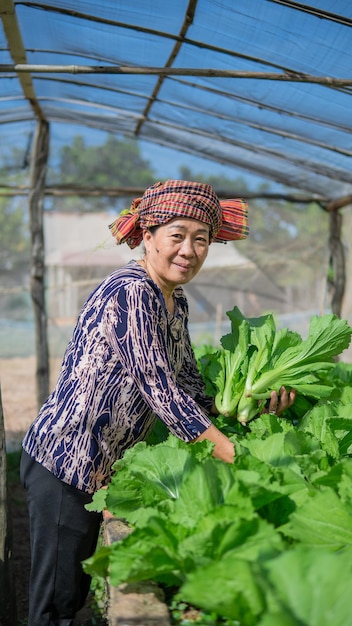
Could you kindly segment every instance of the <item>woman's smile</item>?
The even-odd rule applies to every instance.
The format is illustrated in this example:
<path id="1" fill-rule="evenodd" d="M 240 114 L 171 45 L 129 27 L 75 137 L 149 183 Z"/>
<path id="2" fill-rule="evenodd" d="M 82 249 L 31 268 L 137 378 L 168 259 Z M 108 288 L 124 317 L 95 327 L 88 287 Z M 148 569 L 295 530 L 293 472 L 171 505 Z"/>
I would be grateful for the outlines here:
<path id="1" fill-rule="evenodd" d="M 185 265 L 177 262 L 175 260 L 174 264 L 183 272 L 186 272 L 192 269 L 192 266 L 189 264 Z"/>

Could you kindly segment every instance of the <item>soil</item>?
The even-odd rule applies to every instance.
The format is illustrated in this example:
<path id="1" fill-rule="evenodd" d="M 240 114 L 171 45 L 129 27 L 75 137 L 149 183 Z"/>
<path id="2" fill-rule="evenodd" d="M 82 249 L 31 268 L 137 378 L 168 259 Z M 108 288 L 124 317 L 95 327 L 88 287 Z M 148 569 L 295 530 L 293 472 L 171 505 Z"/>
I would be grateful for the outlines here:
<path id="1" fill-rule="evenodd" d="M 20 449 L 23 436 L 37 412 L 35 388 L 35 360 L 33 356 L 28 358 L 0 359 L 1 391 L 5 425 L 6 446 L 7 452 L 14 452 Z M 9 492 L 12 521 L 13 545 L 13 572 L 16 595 L 18 626 L 23 626 L 27 623 L 28 603 L 28 586 L 30 566 L 30 556 L 28 518 L 25 496 L 25 492 L 16 476 L 11 478 Z M 98 625 L 97 617 L 91 605 L 91 597 L 89 597 L 85 606 L 76 617 L 75 626 L 87 626 Z M 60 365 L 60 361 L 52 361 L 51 366 L 51 378 L 55 381 Z M 103 626 L 105 622 L 101 620 L 99 626 Z"/>

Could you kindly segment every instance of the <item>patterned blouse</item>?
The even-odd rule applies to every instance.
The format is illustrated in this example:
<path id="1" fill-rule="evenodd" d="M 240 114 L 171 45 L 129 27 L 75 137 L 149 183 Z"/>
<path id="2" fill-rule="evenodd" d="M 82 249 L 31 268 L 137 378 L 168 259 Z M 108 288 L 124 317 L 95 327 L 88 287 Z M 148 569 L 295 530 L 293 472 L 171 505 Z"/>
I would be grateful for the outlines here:
<path id="1" fill-rule="evenodd" d="M 70 342 L 67 347 L 56 386 L 27 432 L 23 444 L 26 452 L 61 480 L 91 494 L 110 480 L 112 464 L 129 448 L 148 435 L 156 418 L 160 418 L 173 434 L 185 441 L 193 440 L 210 426 L 209 414 L 213 400 L 205 395 L 204 386 L 198 371 L 188 332 L 188 306 L 182 287 L 174 289 L 175 311 L 172 316 L 167 311 L 161 291 L 136 261 L 130 261 L 126 266 L 115 271 L 103 281 L 89 297 L 80 314 Z"/>

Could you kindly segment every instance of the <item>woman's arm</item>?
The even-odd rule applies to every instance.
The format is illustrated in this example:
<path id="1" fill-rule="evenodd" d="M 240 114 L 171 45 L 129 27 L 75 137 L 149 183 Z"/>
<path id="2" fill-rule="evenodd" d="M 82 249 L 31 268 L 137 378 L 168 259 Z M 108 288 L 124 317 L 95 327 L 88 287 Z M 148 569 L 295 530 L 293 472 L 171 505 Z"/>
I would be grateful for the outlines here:
<path id="1" fill-rule="evenodd" d="M 204 409 L 179 383 L 175 370 L 182 366 L 183 354 L 183 342 L 176 338 L 174 346 L 169 335 L 167 318 L 160 300 L 155 294 L 153 289 L 141 281 L 132 281 L 117 292 L 106 311 L 104 321 L 105 337 L 124 371 L 129 373 L 131 388 L 127 399 L 146 412 L 147 408 L 163 421 L 172 434 L 185 441 L 191 441 L 211 425 L 208 414 L 213 399 L 208 398 L 208 409 Z"/>
<path id="2" fill-rule="evenodd" d="M 215 444 L 213 456 L 222 460 L 229 463 L 233 463 L 235 455 L 235 447 L 234 443 L 230 441 L 226 435 L 225 435 L 213 425 L 210 425 L 204 432 L 193 441 L 199 441 L 208 440 Z"/>

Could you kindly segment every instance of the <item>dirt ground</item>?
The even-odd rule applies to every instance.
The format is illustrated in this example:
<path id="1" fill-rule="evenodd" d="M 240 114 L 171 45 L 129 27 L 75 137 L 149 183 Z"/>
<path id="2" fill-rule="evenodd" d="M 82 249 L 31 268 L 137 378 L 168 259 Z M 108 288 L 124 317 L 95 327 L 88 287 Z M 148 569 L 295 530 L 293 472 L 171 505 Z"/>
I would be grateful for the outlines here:
<path id="1" fill-rule="evenodd" d="M 23 436 L 37 412 L 35 386 L 35 357 L 22 358 L 0 359 L 0 370 L 1 392 L 5 425 L 6 448 L 9 453 L 20 449 Z M 10 494 L 10 505 L 12 517 L 13 541 L 13 571 L 16 590 L 16 595 L 18 626 L 25 626 L 28 608 L 28 585 L 30 566 L 28 519 L 24 491 L 20 484 L 11 485 Z M 97 623 L 88 605 L 80 612 L 75 621 L 75 626 L 88 626 Z M 51 362 L 51 375 L 53 385 L 60 366 L 60 360 Z"/>

